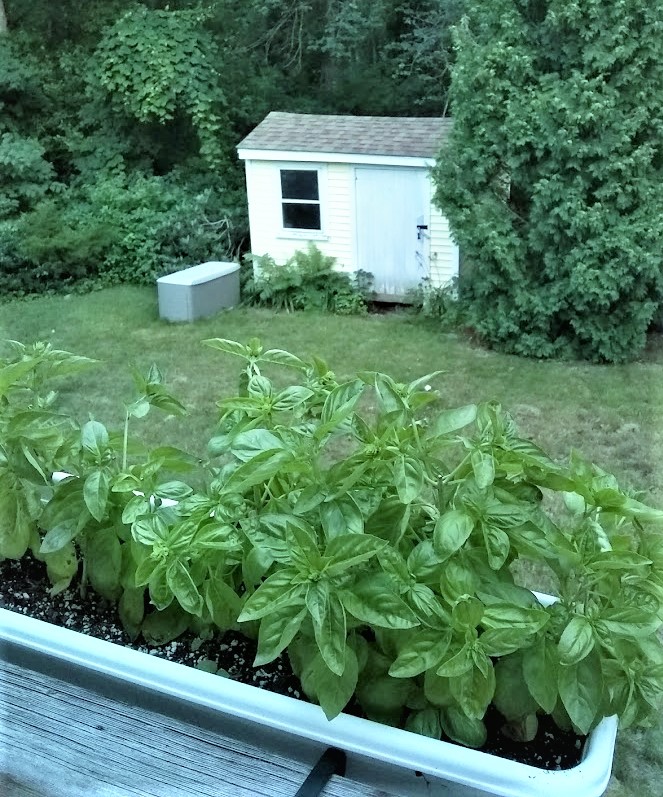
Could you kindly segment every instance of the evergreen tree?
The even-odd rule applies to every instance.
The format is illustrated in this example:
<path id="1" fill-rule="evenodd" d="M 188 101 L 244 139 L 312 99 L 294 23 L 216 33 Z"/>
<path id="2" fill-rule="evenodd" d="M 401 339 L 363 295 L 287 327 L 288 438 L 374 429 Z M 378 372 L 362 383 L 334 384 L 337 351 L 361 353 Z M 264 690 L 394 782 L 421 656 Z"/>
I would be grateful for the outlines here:
<path id="1" fill-rule="evenodd" d="M 647 330 L 663 296 L 663 48 L 663 2 L 659 0 L 492 0 L 471 0 L 455 36 L 456 60 L 452 75 L 453 132 L 435 167 L 436 200 L 447 216 L 463 255 L 465 289 L 472 326 L 491 344 L 508 352 L 540 357 L 568 356 L 598 361 L 625 361 L 643 350 Z"/>

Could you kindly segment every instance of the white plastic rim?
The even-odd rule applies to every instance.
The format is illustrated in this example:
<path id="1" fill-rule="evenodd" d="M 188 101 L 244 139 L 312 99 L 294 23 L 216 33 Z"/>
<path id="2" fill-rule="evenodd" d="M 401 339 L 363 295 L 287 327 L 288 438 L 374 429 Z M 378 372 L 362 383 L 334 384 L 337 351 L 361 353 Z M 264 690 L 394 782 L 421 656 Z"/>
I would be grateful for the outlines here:
<path id="1" fill-rule="evenodd" d="M 89 669 L 94 672 L 138 685 L 168 696 L 311 740 L 410 771 L 418 771 L 429 777 L 458 783 L 501 797 L 601 797 L 608 785 L 617 730 L 616 717 L 605 718 L 588 738 L 581 764 L 569 770 L 548 771 L 344 714 L 329 722 L 318 706 L 230 680 L 6 610 L 0 608 L 0 640 Z"/>

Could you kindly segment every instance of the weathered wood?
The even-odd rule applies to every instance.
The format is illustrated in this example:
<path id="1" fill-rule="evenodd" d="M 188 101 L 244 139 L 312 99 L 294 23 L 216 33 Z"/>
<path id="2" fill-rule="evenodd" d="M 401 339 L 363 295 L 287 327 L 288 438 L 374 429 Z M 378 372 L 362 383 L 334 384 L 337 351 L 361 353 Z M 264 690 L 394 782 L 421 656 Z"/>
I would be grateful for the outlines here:
<path id="1" fill-rule="evenodd" d="M 5 797 L 293 797 L 311 767 L 295 758 L 291 759 L 260 747 L 260 738 L 255 738 L 255 745 L 139 707 L 123 703 L 52 677 L 2 661 L 0 668 L 0 691 L 3 713 L 0 723 L 0 793 Z M 386 792 L 334 776 L 321 793 L 326 797 L 389 797 Z"/>

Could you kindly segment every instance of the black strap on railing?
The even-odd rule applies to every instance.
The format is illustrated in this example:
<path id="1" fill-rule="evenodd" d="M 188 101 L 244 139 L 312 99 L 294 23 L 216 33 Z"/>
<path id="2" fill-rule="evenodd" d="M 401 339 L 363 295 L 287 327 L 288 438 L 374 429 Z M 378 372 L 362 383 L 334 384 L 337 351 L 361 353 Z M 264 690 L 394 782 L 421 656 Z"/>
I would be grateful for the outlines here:
<path id="1" fill-rule="evenodd" d="M 304 782 L 293 797 L 318 797 L 333 774 L 344 776 L 346 768 L 346 756 L 344 752 L 338 749 L 332 748 L 328 748 L 320 758 L 311 771 Z"/>

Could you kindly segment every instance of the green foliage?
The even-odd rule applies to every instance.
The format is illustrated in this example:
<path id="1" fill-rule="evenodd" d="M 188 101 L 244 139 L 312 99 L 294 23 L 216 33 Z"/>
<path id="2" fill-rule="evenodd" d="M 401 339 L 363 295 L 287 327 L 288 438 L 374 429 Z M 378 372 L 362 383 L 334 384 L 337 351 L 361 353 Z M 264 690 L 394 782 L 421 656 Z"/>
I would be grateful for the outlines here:
<path id="1" fill-rule="evenodd" d="M 463 318 L 463 308 L 459 297 L 457 279 L 444 286 L 436 286 L 431 283 L 430 278 L 424 278 L 417 287 L 409 290 L 406 297 L 411 306 L 412 311 L 419 317 L 432 321 L 442 328 L 453 328 L 458 326 Z"/>
<path id="2" fill-rule="evenodd" d="M 122 176 L 99 178 L 95 184 L 65 190 L 57 200 L 43 202 L 15 223 L 0 225 L 0 292 L 17 294 L 68 290 L 121 283 L 152 284 L 155 278 L 197 262 L 232 259 L 243 236 L 245 219 L 232 194 L 192 185 L 193 191 L 170 177 L 145 177 L 137 175 L 130 180 Z"/>
<path id="3" fill-rule="evenodd" d="M 315 309 L 345 315 L 357 314 L 366 312 L 366 301 L 369 297 L 372 284 L 372 276 L 367 272 L 358 272 L 354 277 L 334 269 L 335 258 L 324 254 L 311 242 L 306 251 L 297 251 L 284 265 L 279 265 L 268 255 L 259 256 L 251 255 L 248 259 L 253 263 L 254 277 L 246 282 L 244 288 L 244 301 L 249 304 L 290 311 Z"/>
<path id="4" fill-rule="evenodd" d="M 14 344 L 14 355 L 0 365 L 0 486 L 2 555 L 20 557 L 28 544 L 47 561 L 56 592 L 71 580 L 77 555 L 84 560 L 84 581 L 119 606 L 129 632 L 161 645 L 191 627 L 201 634 L 245 626 L 258 636 L 256 665 L 265 664 L 287 650 L 305 692 L 332 718 L 355 696 L 369 718 L 477 747 L 486 739 L 483 717 L 491 703 L 503 714 L 506 732 L 515 739 L 532 739 L 541 712 L 585 734 L 604 717 L 617 713 L 624 726 L 646 723 L 659 710 L 663 696 L 663 647 L 658 637 L 663 611 L 663 512 L 648 507 L 620 489 L 614 477 L 575 454 L 562 466 L 519 434 L 512 419 L 494 402 L 430 412 L 439 395 L 428 387 L 439 371 L 402 385 L 381 372 L 362 372 L 341 383 L 319 357 L 307 361 L 286 351 L 214 337 L 204 343 L 243 362 L 238 393 L 219 399 L 220 419 L 202 470 L 185 475 L 197 462 L 173 448 L 137 449 L 129 436 L 130 420 L 145 416 L 153 406 L 178 415 L 184 410 L 165 388 L 158 368 L 134 376 L 138 395 L 126 406 L 124 432 L 115 434 L 95 419 L 80 426 L 38 404 L 44 380 L 34 378 L 42 366 L 60 375 L 88 363 L 39 344 L 32 349 Z M 545 606 L 513 580 L 512 565 L 523 557 L 545 564 L 558 579 L 559 601 Z M 17 496 L 16 483 L 45 485 L 47 504 Z M 58 466 L 71 474 L 49 489 L 50 470 Z M 283 368 L 293 379 L 274 381 L 266 374 Z M 146 592 L 155 610 L 143 617 L 141 600 Z M 30 507 L 36 505 L 43 538 L 36 534 Z M 549 511 L 556 495 L 561 509 Z"/>
<path id="5" fill-rule="evenodd" d="M 487 342 L 509 352 L 539 357 L 570 357 L 619 362 L 641 353 L 648 327 L 663 296 L 661 257 L 663 219 L 650 211 L 663 203 L 662 163 L 657 145 L 663 126 L 660 92 L 663 70 L 656 43 L 660 24 L 659 8 L 641 0 L 612 3 L 551 0 L 534 5 L 502 0 L 487 7 L 482 2 L 467 3 L 467 16 L 456 32 L 457 61 L 453 71 L 453 131 L 435 166 L 436 199 L 448 218 L 466 261 L 469 320 Z"/>
<path id="6" fill-rule="evenodd" d="M 0 198 L 0 220 L 30 209 L 51 190 L 56 187 L 54 183 L 54 171 L 50 163 L 44 159 L 44 149 L 35 138 L 26 138 L 14 133 L 5 132 L 0 137 L 0 183 L 4 186 Z"/>
<path id="7" fill-rule="evenodd" d="M 224 129 L 223 109 L 225 98 L 219 84 L 219 74 L 214 66 L 218 56 L 214 41 L 201 27 L 206 17 L 205 12 L 189 10 L 152 10 L 139 4 L 125 13 L 104 35 L 95 52 L 97 65 L 96 78 L 112 102 L 119 104 L 129 116 L 143 123 L 154 122 L 161 124 L 174 119 L 178 111 L 188 115 L 200 139 L 201 153 L 211 166 L 218 167 L 222 160 L 220 142 Z"/>

